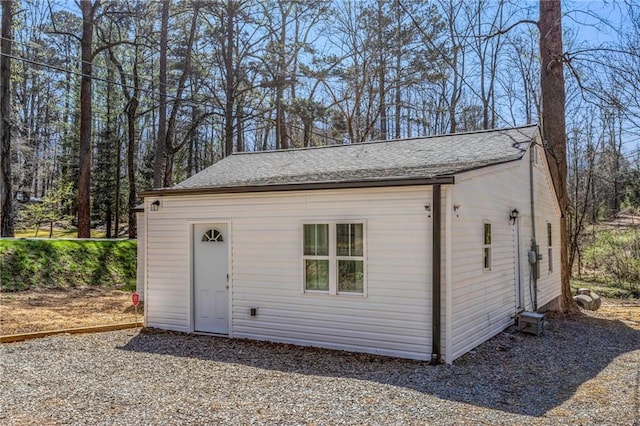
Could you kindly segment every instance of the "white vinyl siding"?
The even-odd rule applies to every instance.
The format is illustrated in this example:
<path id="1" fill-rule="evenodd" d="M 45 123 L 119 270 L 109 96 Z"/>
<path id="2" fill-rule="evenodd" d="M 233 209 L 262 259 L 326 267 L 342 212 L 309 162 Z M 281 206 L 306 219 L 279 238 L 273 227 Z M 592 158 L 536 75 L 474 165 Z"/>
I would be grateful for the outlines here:
<path id="1" fill-rule="evenodd" d="M 530 266 L 527 261 L 527 252 L 531 239 L 531 224 L 529 182 L 529 154 L 519 161 L 488 167 L 456 176 L 456 184 L 451 187 L 452 202 L 461 206 L 453 216 L 451 227 L 452 274 L 451 317 L 450 332 L 452 337 L 447 354 L 447 363 L 452 361 L 511 325 L 518 305 L 516 285 L 519 273 L 526 310 L 532 309 L 529 293 Z M 536 233 L 538 244 L 543 245 L 546 239 L 546 221 L 550 217 L 559 220 L 559 213 L 554 202 L 544 156 L 538 155 L 538 165 L 534 167 L 534 203 L 536 211 Z M 557 270 L 538 280 L 538 307 L 542 306 L 560 295 L 560 278 Z M 483 269 L 477 257 L 484 244 L 483 233 L 478 231 L 479 217 L 491 223 L 491 239 L 492 263 L 491 273 L 482 273 Z M 509 214 L 515 207 L 520 211 L 517 227 L 510 221 Z M 516 246 L 518 229 L 520 245 L 519 257 Z M 559 262 L 556 249 L 553 261 Z M 558 236 L 553 235 L 555 245 Z"/>
<path id="2" fill-rule="evenodd" d="M 557 204 L 553 197 L 554 190 L 550 174 L 546 165 L 546 158 L 541 149 L 539 163 L 546 166 L 534 168 L 535 193 L 536 223 L 536 234 L 538 243 L 542 248 L 546 242 L 547 238 L 546 231 L 546 221 L 552 222 L 552 247 L 560 248 L 560 238 L 559 225 L 560 213 L 558 209 Z M 551 250 L 552 257 L 548 258 L 548 251 L 545 255 L 546 261 L 551 263 L 553 270 L 541 275 L 538 281 L 538 307 L 541 308 L 558 297 L 561 293 L 560 280 L 560 249 Z"/>
<path id="3" fill-rule="evenodd" d="M 137 212 L 136 215 L 137 249 L 137 258 L 136 291 L 139 295 L 141 301 L 144 301 L 145 293 L 144 285 L 145 279 L 145 231 L 146 227 L 144 219 L 144 212 Z"/>
<path id="4" fill-rule="evenodd" d="M 148 253 L 151 266 L 148 275 L 148 326 L 189 332 L 191 319 L 189 246 L 188 223 L 198 221 L 230 221 L 231 249 L 230 289 L 232 301 L 231 336 L 382 354 L 429 360 L 431 352 L 431 222 L 424 207 L 431 199 L 431 187 L 421 186 L 404 188 L 383 188 L 216 195 L 165 197 L 160 211 L 148 213 Z M 304 293 L 304 273 L 301 260 L 304 223 L 365 223 L 362 254 L 366 256 L 366 297 L 341 297 L 318 293 L 311 295 Z M 252 307 L 259 307 L 257 317 L 250 317 Z"/>
<path id="5" fill-rule="evenodd" d="M 547 255 L 548 271 L 549 273 L 553 272 L 553 239 L 552 224 L 548 222 L 547 223 Z"/>

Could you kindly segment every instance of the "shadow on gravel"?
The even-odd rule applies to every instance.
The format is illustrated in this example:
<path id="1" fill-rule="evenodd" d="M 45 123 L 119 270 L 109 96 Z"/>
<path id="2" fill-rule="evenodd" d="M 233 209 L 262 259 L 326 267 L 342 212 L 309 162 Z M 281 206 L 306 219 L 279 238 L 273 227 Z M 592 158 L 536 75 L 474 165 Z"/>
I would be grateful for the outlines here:
<path id="1" fill-rule="evenodd" d="M 578 387 L 598 374 L 618 356 L 640 348 L 640 330 L 634 330 L 619 321 L 596 319 L 581 314 L 570 318 L 552 318 L 547 321 L 545 333 L 539 337 L 521 334 L 510 328 L 449 365 L 431 366 L 424 362 L 379 356 L 263 342 L 194 335 L 146 328 L 119 349 L 241 365 L 287 373 L 347 378 L 369 381 L 406 388 L 445 399 L 522 415 L 541 416 L 572 397 Z"/>

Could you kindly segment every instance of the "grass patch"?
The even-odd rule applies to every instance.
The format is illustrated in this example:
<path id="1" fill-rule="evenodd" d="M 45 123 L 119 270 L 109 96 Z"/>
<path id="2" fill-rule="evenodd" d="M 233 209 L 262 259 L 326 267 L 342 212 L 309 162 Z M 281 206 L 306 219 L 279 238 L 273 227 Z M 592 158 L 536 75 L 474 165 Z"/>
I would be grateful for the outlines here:
<path id="1" fill-rule="evenodd" d="M 590 290 L 603 297 L 619 299 L 635 299 L 640 298 L 640 295 L 634 289 L 627 286 L 620 286 L 613 282 L 600 281 L 571 278 L 571 291 L 574 296 L 579 288 L 587 288 Z"/>
<path id="2" fill-rule="evenodd" d="M 15 238 L 49 238 L 49 227 L 40 227 L 36 233 L 36 229 L 15 229 Z M 62 228 L 54 227 L 53 231 L 52 238 L 77 238 L 77 229 L 73 228 Z M 105 238 L 107 232 L 100 230 L 90 229 L 91 238 Z"/>
<path id="3" fill-rule="evenodd" d="M 133 291 L 136 286 L 136 252 L 137 242 L 133 240 L 65 240 L 43 239 L 0 239 L 0 291 L 13 291 L 40 288 L 63 288 L 87 286 L 95 286 Z"/>

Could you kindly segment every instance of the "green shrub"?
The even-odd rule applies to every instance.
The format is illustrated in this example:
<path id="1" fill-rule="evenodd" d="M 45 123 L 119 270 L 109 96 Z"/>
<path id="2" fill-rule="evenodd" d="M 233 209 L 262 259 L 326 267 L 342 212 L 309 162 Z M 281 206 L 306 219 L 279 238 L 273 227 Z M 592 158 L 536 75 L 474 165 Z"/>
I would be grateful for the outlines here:
<path id="1" fill-rule="evenodd" d="M 95 286 L 133 290 L 136 285 L 136 240 L 88 240 L 0 239 L 0 290 L 5 291 L 25 290 L 32 288 L 60 288 L 86 286 Z"/>
<path id="2" fill-rule="evenodd" d="M 584 266 L 588 269 L 600 271 L 604 274 L 603 278 L 610 282 L 612 286 L 629 290 L 636 297 L 640 297 L 640 233 L 636 228 L 626 230 L 602 230 L 598 232 L 594 243 L 585 247 L 583 256 Z"/>

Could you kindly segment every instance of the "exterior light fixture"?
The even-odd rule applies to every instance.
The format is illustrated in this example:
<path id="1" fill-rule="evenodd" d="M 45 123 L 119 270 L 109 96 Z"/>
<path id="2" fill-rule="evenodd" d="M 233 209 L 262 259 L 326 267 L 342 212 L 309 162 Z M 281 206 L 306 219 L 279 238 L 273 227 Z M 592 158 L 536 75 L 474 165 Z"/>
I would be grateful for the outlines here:
<path id="1" fill-rule="evenodd" d="M 156 200 L 150 204 L 151 211 L 158 211 L 161 203 L 160 204 L 160 200 Z"/>
<path id="2" fill-rule="evenodd" d="M 516 224 L 515 223 L 519 215 L 519 211 L 517 209 L 513 209 L 510 213 L 510 219 L 512 222 L 512 224 Z"/>

